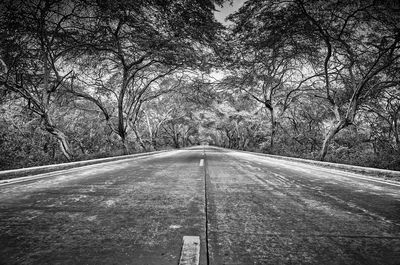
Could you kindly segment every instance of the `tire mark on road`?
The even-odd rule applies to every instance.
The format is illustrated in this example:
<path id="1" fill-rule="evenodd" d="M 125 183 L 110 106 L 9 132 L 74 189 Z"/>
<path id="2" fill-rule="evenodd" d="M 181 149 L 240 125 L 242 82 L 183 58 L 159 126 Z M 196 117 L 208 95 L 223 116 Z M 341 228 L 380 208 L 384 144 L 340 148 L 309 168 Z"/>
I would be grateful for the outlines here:
<path id="1" fill-rule="evenodd" d="M 387 223 L 393 225 L 400 226 L 399 224 L 380 215 L 372 212 L 366 209 L 351 202 L 348 202 L 335 196 L 323 191 L 322 187 L 311 187 L 301 183 L 295 180 L 289 180 L 283 176 L 279 174 L 272 172 L 268 172 L 281 182 L 280 183 L 286 184 L 291 183 L 297 187 L 302 189 L 309 190 L 316 193 L 315 195 L 319 195 L 319 197 L 328 198 L 334 201 L 338 204 L 357 211 L 362 212 L 366 215 Z M 257 175 L 255 177 L 265 184 L 270 185 L 274 185 L 275 189 L 277 186 L 267 181 L 263 178 Z"/>
<path id="2" fill-rule="evenodd" d="M 240 159 L 235 164 L 235 168 L 243 173 L 243 175 L 265 186 L 273 187 L 273 191 L 277 191 L 283 194 L 306 209 L 310 207 L 302 198 L 298 195 L 293 194 L 293 190 L 294 191 L 304 188 L 307 190 L 313 190 L 306 187 L 308 186 L 300 185 L 293 180 L 290 180 L 283 176 L 270 171 L 268 171 L 268 174 L 274 176 L 275 183 L 267 180 L 263 178 L 258 175 L 260 173 L 246 174 L 249 171 L 240 166 Z M 319 236 L 320 238 L 324 238 L 343 251 L 343 253 L 350 253 L 360 261 L 362 261 L 362 264 L 375 264 L 370 258 L 355 250 L 346 248 L 339 242 L 334 238 L 346 238 L 348 234 L 343 234 L 335 237 L 327 234 L 326 236 Z M 307 220 L 307 226 L 313 229 L 310 230 L 318 230 L 320 227 L 316 222 L 309 218 Z M 277 236 L 282 237 L 286 235 L 284 233 L 275 235 L 276 234 L 272 233 L 273 236 Z M 308 235 L 300 234 L 296 233 L 296 236 L 305 237 L 309 237 Z M 357 237 L 360 238 L 369 238 L 367 237 Z M 267 232 L 263 235 L 267 236 Z M 288 234 L 289 236 L 293 236 L 292 234 Z M 354 237 L 347 237 L 350 238 L 356 238 Z M 375 236 L 373 239 L 377 239 Z M 393 238 L 396 240 L 398 238 Z"/>

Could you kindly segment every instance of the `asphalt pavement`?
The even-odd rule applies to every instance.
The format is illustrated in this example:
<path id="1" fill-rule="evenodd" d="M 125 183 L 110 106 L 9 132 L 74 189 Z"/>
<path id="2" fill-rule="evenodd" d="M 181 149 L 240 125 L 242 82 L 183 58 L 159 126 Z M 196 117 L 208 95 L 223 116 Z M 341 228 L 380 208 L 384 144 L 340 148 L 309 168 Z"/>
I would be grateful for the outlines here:
<path id="1" fill-rule="evenodd" d="M 295 162 L 281 160 L 212 147 L 194 147 L 120 161 L 109 162 L 76 170 L 60 172 L 16 183 L 11 182 L 0 186 L 0 264 L 179 264 L 184 236 L 200 236 L 200 264 L 220 265 L 225 264 L 400 264 L 400 183 L 391 182 L 372 177 Z"/>

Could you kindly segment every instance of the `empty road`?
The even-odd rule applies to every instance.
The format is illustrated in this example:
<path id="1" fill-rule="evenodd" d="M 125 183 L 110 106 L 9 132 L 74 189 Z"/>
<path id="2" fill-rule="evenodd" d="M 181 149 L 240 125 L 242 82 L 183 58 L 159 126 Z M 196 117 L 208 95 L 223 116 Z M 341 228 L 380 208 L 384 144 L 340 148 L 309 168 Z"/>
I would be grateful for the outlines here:
<path id="1" fill-rule="evenodd" d="M 110 162 L 55 173 L 53 176 L 16 183 L 0 184 L 0 264 L 178 264 L 181 252 L 183 236 L 200 236 L 200 264 L 220 265 L 225 264 L 400 264 L 400 184 L 331 169 L 212 147 L 194 147 L 125 160 Z"/>

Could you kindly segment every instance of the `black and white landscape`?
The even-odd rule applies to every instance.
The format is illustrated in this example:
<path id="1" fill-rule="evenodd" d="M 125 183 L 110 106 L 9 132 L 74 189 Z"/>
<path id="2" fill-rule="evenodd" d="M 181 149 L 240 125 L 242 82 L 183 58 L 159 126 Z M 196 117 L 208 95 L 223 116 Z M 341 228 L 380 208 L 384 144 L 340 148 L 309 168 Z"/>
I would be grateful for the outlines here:
<path id="1" fill-rule="evenodd" d="M 0 264 L 365 264 L 400 264 L 400 5 L 395 1 L 287 0 L 4 0 L 0 2 L 0 171 L 0 237 Z"/>

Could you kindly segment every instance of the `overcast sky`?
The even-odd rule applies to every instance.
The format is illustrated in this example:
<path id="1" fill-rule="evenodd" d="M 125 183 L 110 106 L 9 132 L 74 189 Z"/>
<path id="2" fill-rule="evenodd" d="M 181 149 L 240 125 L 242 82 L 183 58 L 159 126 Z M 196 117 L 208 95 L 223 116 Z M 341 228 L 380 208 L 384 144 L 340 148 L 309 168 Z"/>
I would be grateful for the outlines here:
<path id="1" fill-rule="evenodd" d="M 231 5 L 228 3 L 226 3 L 222 9 L 216 9 L 220 11 L 219 12 L 215 12 L 215 16 L 217 20 L 223 24 L 227 25 L 229 23 L 225 22 L 225 18 L 230 14 L 233 13 L 239 9 L 243 4 L 246 0 L 233 0 L 233 4 Z"/>

